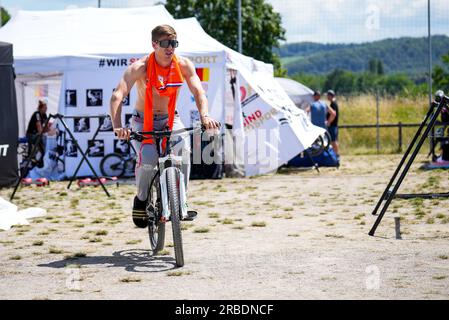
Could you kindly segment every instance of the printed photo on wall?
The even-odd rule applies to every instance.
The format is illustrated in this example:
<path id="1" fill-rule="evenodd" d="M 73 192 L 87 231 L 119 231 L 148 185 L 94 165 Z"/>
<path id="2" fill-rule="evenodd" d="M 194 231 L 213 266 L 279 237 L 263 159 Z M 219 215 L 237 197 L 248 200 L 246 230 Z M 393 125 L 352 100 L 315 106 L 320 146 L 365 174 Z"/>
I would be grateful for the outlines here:
<path id="1" fill-rule="evenodd" d="M 72 140 L 66 140 L 65 142 L 65 146 L 64 155 L 67 157 L 77 157 L 77 149 L 75 143 L 74 144 Z"/>
<path id="2" fill-rule="evenodd" d="M 112 123 L 110 116 L 107 116 L 99 118 L 99 127 L 100 125 L 99 131 L 105 132 L 106 131 L 112 131 L 113 128 Z"/>
<path id="3" fill-rule="evenodd" d="M 131 128 L 132 126 L 132 114 L 125 114 L 125 127 L 127 128 Z"/>
<path id="4" fill-rule="evenodd" d="M 87 107 L 102 106 L 103 104 L 103 90 L 101 89 L 87 89 L 86 92 L 86 105 Z"/>
<path id="5" fill-rule="evenodd" d="M 129 106 L 130 104 L 130 92 L 122 101 L 124 106 Z M 115 89 L 115 87 L 113 90 L 114 93 Z"/>
<path id="6" fill-rule="evenodd" d="M 65 106 L 68 107 L 77 107 L 77 94 L 76 90 L 66 90 L 65 93 Z"/>
<path id="7" fill-rule="evenodd" d="M 131 148 L 130 143 L 124 140 L 122 140 L 114 139 L 114 152 L 123 155 L 129 155 L 130 153 Z"/>
<path id="8" fill-rule="evenodd" d="M 104 157 L 104 140 L 88 140 L 88 150 L 87 155 L 90 157 Z"/>
<path id="9" fill-rule="evenodd" d="M 74 131 L 77 132 L 90 132 L 90 119 L 88 118 L 81 117 L 79 118 L 74 118 Z"/>

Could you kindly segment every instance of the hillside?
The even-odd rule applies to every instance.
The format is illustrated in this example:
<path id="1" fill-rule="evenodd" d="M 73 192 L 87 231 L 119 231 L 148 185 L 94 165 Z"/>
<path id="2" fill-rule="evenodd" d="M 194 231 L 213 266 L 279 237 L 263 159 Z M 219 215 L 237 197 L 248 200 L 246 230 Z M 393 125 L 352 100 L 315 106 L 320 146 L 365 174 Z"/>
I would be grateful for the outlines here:
<path id="1" fill-rule="evenodd" d="M 281 47 L 277 52 L 281 56 L 284 67 L 287 68 L 289 75 L 300 73 L 327 74 L 335 69 L 341 69 L 356 72 L 362 72 L 367 70 L 370 59 L 380 59 L 384 65 L 384 70 L 386 74 L 397 73 L 404 73 L 414 77 L 425 74 L 428 69 L 428 43 L 426 37 L 418 38 L 404 37 L 396 39 L 387 39 L 373 42 L 358 44 L 323 44 L 307 42 L 288 44 Z M 441 64 L 441 56 L 449 52 L 449 36 L 432 36 L 432 59 L 434 64 Z"/>

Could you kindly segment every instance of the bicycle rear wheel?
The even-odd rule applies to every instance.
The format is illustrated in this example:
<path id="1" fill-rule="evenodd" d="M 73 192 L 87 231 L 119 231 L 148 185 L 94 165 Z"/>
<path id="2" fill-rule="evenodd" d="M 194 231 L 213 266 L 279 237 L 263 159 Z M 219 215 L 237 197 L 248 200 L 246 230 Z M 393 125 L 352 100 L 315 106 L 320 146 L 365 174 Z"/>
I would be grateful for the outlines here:
<path id="1" fill-rule="evenodd" d="M 158 189 L 159 183 L 158 181 L 154 181 L 153 185 L 151 186 L 150 191 L 148 197 L 148 202 L 147 211 L 150 217 L 148 225 L 149 237 L 151 248 L 154 255 L 155 255 L 164 248 L 165 236 L 165 222 L 160 221 L 161 213 L 160 197 L 160 193 Z M 150 218 L 153 217 L 153 219 Z"/>
<path id="2" fill-rule="evenodd" d="M 184 259 L 182 243 L 181 226 L 180 217 L 181 211 L 179 191 L 179 183 L 183 183 L 179 179 L 179 175 L 175 167 L 171 167 L 167 169 L 167 181 L 168 197 L 170 210 L 170 214 L 172 226 L 173 238 L 175 254 L 176 263 L 177 267 L 182 267 L 184 264 Z"/>
<path id="3" fill-rule="evenodd" d="M 100 169 L 103 176 L 110 177 L 120 177 L 124 174 L 125 170 L 125 162 L 123 158 L 120 154 L 116 153 L 112 153 L 107 155 L 101 160 L 100 165 Z"/>

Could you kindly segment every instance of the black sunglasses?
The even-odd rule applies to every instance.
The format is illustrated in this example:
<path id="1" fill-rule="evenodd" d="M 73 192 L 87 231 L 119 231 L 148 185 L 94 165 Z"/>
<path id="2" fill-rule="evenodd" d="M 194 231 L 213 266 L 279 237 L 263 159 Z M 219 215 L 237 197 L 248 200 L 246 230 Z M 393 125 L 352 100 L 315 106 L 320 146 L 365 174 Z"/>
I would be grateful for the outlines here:
<path id="1" fill-rule="evenodd" d="M 160 47 L 164 48 L 168 48 L 171 44 L 172 48 L 177 48 L 179 44 L 180 43 L 176 40 L 157 40 L 154 42 L 159 43 Z"/>

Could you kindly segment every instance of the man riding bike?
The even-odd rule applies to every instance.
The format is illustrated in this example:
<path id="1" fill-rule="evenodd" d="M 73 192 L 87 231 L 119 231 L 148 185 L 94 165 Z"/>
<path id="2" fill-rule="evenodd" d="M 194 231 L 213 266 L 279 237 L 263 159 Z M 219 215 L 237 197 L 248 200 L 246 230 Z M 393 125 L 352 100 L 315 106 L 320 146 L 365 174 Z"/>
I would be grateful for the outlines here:
<path id="1" fill-rule="evenodd" d="M 152 30 L 152 45 L 154 52 L 141 58 L 128 67 L 113 94 L 110 103 L 110 110 L 113 127 L 118 139 L 130 140 L 130 130 L 122 126 L 121 119 L 123 99 L 127 97 L 135 83 L 137 87 L 137 99 L 132 118 L 132 131 L 143 131 L 164 130 L 167 126 L 172 130 L 177 130 L 185 128 L 176 111 L 176 102 L 184 79 L 194 97 L 200 116 L 201 122 L 205 129 L 216 129 L 220 128 L 220 123 L 208 116 L 208 103 L 204 89 L 192 63 L 189 59 L 175 55 L 175 49 L 178 45 L 176 30 L 168 25 L 160 25 Z M 148 217 L 145 211 L 147 202 L 149 183 L 155 174 L 158 161 L 158 153 L 154 139 L 148 139 L 141 142 L 133 140 L 134 147 L 137 152 L 136 173 L 137 194 L 134 199 L 132 218 L 136 227 L 145 228 L 148 224 Z M 175 153 L 183 157 L 183 165 L 182 169 L 185 179 L 185 188 L 187 189 L 190 172 L 190 144 L 189 135 L 184 135 L 179 143 L 174 146 Z M 197 213 L 193 211 L 189 211 L 189 217 L 193 219 Z"/>

